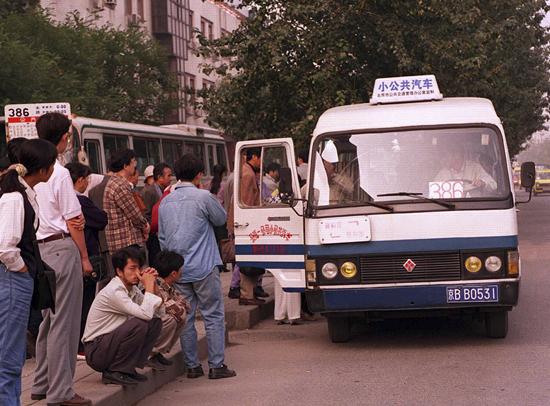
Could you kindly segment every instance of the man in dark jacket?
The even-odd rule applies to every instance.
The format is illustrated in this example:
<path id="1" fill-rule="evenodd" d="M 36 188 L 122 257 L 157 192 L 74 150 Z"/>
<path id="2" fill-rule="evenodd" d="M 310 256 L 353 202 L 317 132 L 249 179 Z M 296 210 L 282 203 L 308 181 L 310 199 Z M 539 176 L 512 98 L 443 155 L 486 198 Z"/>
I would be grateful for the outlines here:
<path id="1" fill-rule="evenodd" d="M 107 224 L 107 217 L 106 213 L 95 205 L 90 198 L 82 195 L 88 186 L 88 178 L 92 172 L 90 168 L 80 163 L 68 163 L 66 166 L 70 173 L 78 199 L 81 205 L 82 211 L 86 222 L 84 231 L 86 244 L 90 260 L 95 264 L 95 259 L 100 256 L 99 232 L 105 228 Z M 91 277 L 85 276 L 83 286 L 83 299 L 81 323 L 80 334 L 81 339 L 83 333 L 89 311 L 95 297 L 97 278 L 97 270 L 96 274 Z M 83 343 L 79 341 L 79 354 L 81 357 L 84 353 Z"/>
<path id="2" fill-rule="evenodd" d="M 161 198 L 165 189 L 171 184 L 172 170 L 168 164 L 162 162 L 155 165 L 153 169 L 153 183 L 144 185 L 141 194 L 146 207 L 145 216 L 150 224 L 152 221 L 152 210 L 154 206 Z M 160 246 L 157 233 L 151 232 L 147 241 L 146 242 L 147 252 L 148 250 L 149 265 L 156 268 L 156 258 L 160 251 Z M 149 174 L 145 174 L 146 178 Z"/>

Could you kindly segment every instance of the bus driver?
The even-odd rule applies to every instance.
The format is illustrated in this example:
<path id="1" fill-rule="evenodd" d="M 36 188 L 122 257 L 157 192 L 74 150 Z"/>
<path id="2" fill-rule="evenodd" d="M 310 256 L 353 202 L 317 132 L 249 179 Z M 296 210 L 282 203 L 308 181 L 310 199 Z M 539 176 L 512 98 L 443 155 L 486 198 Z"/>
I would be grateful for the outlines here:
<path id="1" fill-rule="evenodd" d="M 489 192 L 494 192 L 497 188 L 497 183 L 483 168 L 480 163 L 467 159 L 466 152 L 462 146 L 449 146 L 443 153 L 443 160 L 446 166 L 438 172 L 435 178 L 436 181 L 462 181 L 466 183 L 465 187 L 465 191 L 477 189 L 483 189 Z"/>

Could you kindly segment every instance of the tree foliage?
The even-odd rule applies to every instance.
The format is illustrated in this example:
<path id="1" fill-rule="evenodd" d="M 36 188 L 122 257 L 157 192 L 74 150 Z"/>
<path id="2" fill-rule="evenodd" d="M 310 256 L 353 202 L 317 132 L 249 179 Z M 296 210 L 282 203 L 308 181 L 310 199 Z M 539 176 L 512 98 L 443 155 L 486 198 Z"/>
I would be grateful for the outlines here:
<path id="1" fill-rule="evenodd" d="M 0 19 L 0 52 L 3 61 L 0 65 L 0 104 L 54 101 L 67 101 L 71 103 L 72 111 L 78 114 L 99 118 L 146 123 L 160 123 L 177 105 L 177 85 L 169 70 L 167 58 L 160 46 L 138 27 L 131 27 L 126 30 L 117 30 L 110 26 L 94 27 L 94 20 L 84 20 L 77 14 L 70 16 L 64 23 L 54 24 L 47 15 L 40 11 L 28 11 L 20 13 L 13 13 Z"/>
<path id="2" fill-rule="evenodd" d="M 517 156 L 517 161 L 521 163 L 528 161 L 532 161 L 538 164 L 543 164 L 550 165 L 550 139 L 546 139 L 541 142 L 533 143 L 529 143 L 527 147 Z"/>
<path id="3" fill-rule="evenodd" d="M 223 76 L 218 88 L 203 92 L 203 107 L 207 112 L 210 123 L 220 127 L 240 139 L 291 136 L 300 144 L 306 143 L 319 116 L 326 109 L 337 105 L 368 102 L 375 78 L 430 73 L 436 74 L 441 91 L 447 96 L 477 96 L 491 99 L 505 127 L 511 152 L 515 154 L 526 139 L 543 125 L 549 90 L 548 31 L 539 24 L 548 8 L 544 0 L 468 0 L 451 2 L 444 0 L 405 0 L 401 1 L 367 0 L 247 0 L 242 3 L 252 9 L 251 17 L 231 34 L 218 40 L 208 41 L 202 36 L 200 53 L 206 57 L 225 57 L 231 62 L 209 64 L 204 70 Z"/>
<path id="4" fill-rule="evenodd" d="M 3 17 L 13 13 L 23 13 L 27 11 L 35 9 L 39 5 L 40 1 L 38 0 L 0 0 L 0 16 Z"/>

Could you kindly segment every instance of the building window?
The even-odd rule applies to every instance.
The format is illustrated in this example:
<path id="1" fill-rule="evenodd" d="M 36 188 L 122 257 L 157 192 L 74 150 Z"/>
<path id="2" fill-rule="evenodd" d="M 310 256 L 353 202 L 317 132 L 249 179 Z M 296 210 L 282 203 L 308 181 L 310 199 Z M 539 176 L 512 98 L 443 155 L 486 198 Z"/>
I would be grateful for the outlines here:
<path id="1" fill-rule="evenodd" d="M 132 0 L 125 0 L 125 11 L 126 15 L 131 15 L 132 13 Z"/>
<path id="2" fill-rule="evenodd" d="M 193 38 L 194 24 L 194 12 L 191 10 L 190 9 L 188 13 L 189 27 L 189 40 L 192 40 Z"/>
<path id="3" fill-rule="evenodd" d="M 186 74 L 186 83 L 187 105 L 189 109 L 194 110 L 195 98 L 196 87 L 195 80 L 195 76 L 190 74 Z"/>
<path id="4" fill-rule="evenodd" d="M 141 20 L 143 21 L 145 20 L 144 7 L 144 0 L 137 0 L 137 12 Z"/>
<path id="5" fill-rule="evenodd" d="M 202 81 L 203 84 L 202 87 L 204 90 L 209 90 L 213 88 L 215 84 L 214 82 L 204 79 Z"/>
<path id="6" fill-rule="evenodd" d="M 209 40 L 213 40 L 213 23 L 205 18 L 201 17 L 201 33 Z"/>

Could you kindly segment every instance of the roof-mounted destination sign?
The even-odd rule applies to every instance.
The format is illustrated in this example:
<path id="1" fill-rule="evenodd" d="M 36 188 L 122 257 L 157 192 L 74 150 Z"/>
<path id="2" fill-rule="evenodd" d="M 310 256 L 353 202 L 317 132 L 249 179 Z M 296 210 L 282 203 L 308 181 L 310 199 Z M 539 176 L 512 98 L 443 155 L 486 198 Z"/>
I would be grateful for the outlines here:
<path id="1" fill-rule="evenodd" d="M 374 88 L 370 102 L 372 104 L 388 103 L 411 102 L 418 101 L 441 100 L 444 96 L 440 93 L 436 79 L 434 75 L 419 75 L 417 76 L 394 77 L 388 78 L 380 78 L 375 80 Z"/>

